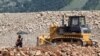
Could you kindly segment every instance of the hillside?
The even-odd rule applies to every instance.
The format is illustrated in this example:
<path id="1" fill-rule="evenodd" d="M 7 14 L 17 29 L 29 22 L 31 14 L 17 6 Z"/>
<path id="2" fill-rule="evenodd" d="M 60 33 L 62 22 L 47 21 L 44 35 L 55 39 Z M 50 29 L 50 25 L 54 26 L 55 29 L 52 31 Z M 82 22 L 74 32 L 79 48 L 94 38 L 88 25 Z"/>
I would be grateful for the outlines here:
<path id="1" fill-rule="evenodd" d="M 100 56 L 100 47 L 89 47 L 91 46 L 85 47 L 78 46 L 74 44 L 72 44 L 72 45 L 68 43 L 63 43 L 58 45 L 52 46 L 48 45 L 47 47 L 47 45 L 43 46 L 31 47 L 17 48 L 4 48 L 0 49 L 0 55 L 3 56 Z"/>
<path id="2" fill-rule="evenodd" d="M 94 37 L 95 40 L 98 40 L 99 43 L 100 39 L 99 41 L 100 37 L 100 33 L 99 35 L 100 31 L 100 11 L 57 11 L 53 12 L 55 11 L 51 12 L 53 11 L 50 11 L 46 12 L 41 12 L 25 13 L 1 13 L 0 16 L 0 47 L 13 47 L 15 44 L 15 40 L 16 42 L 17 35 L 16 33 L 20 31 L 22 31 L 27 33 L 29 34 L 24 34 L 22 35 L 23 39 L 23 45 L 26 46 L 35 46 L 37 41 L 36 39 L 38 39 L 36 38 L 42 34 L 49 33 L 49 28 L 50 24 L 54 23 L 52 22 L 57 22 L 60 27 L 61 23 L 62 15 L 63 15 L 67 16 L 65 18 L 67 21 L 68 17 L 68 16 L 75 15 L 82 15 L 86 16 L 87 23 L 88 23 L 92 33 L 92 36 L 90 37 Z"/>
<path id="3" fill-rule="evenodd" d="M 62 10 L 60 11 L 73 10 L 99 10 L 100 8 L 100 0 L 37 0 L 39 1 L 35 0 L 0 0 L 0 12 L 32 12 L 47 11 L 55 11 Z"/>

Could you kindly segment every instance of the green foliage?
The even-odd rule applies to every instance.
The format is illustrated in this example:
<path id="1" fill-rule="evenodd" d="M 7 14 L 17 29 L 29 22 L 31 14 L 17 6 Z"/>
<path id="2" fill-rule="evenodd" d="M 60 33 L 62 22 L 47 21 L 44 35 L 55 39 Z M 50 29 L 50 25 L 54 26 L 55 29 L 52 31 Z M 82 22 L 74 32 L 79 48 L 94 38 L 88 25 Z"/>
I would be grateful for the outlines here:
<path id="1" fill-rule="evenodd" d="M 57 11 L 65 7 L 69 6 L 72 2 L 77 1 L 79 0 L 0 0 L 0 10 L 1 14 L 3 12 L 32 12 L 45 11 Z M 100 0 L 87 0 L 86 4 L 84 5 L 83 6 L 83 7 L 78 10 L 99 10 L 100 8 Z M 62 9 L 64 10 L 75 10 L 75 8 L 68 7 L 69 9 L 64 8 L 66 9 Z M 75 7 L 78 7 L 83 4 L 79 4 L 81 5 Z"/>
<path id="2" fill-rule="evenodd" d="M 91 10 L 100 9 L 100 0 L 88 0 L 88 1 L 83 8 L 85 10 Z M 97 7 L 98 5 L 98 9 Z"/>
<path id="3" fill-rule="evenodd" d="M 68 5 L 72 0 L 2 0 L 1 3 L 2 1 L 2 5 L 0 5 L 0 12 L 31 12 L 36 11 L 34 12 L 41 11 L 50 11 L 48 10 L 53 11 L 54 11 L 58 10 L 63 7 Z"/>

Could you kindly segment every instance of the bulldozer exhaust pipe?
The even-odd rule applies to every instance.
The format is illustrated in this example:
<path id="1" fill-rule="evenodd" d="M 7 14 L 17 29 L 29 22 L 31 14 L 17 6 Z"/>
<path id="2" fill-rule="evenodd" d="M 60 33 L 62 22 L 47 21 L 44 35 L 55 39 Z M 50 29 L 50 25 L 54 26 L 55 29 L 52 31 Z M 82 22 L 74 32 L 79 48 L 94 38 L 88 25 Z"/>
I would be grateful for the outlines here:
<path id="1" fill-rule="evenodd" d="M 62 17 L 62 26 L 64 26 L 64 14 Z"/>

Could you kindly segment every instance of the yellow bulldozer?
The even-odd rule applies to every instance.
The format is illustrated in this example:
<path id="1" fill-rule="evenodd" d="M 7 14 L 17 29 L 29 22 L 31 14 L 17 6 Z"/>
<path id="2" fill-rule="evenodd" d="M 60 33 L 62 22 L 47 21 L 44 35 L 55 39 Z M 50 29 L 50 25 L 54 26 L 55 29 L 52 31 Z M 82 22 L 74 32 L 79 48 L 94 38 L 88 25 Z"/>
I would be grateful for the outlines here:
<path id="1" fill-rule="evenodd" d="M 83 47 L 83 45 L 87 46 L 88 45 L 92 46 L 93 45 L 97 45 L 97 42 L 92 39 L 91 38 L 91 31 L 87 24 L 86 25 L 86 21 L 85 16 L 69 16 L 68 23 L 69 24 L 65 24 L 65 20 L 63 15 L 62 24 L 63 25 L 59 26 L 55 23 L 54 22 L 51 26 L 50 24 L 49 33 L 50 34 L 45 34 L 37 37 L 37 45 L 42 45 L 56 43 L 57 44 L 58 43 L 67 42 L 74 43 L 78 45 L 82 45 Z"/>

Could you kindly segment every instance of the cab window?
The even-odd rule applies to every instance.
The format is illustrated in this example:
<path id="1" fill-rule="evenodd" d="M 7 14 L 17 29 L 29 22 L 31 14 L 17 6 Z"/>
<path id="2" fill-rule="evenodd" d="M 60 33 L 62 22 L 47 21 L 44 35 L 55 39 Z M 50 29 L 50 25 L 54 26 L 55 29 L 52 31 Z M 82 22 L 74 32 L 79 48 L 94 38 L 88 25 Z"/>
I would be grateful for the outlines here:
<path id="1" fill-rule="evenodd" d="M 86 18 L 82 17 L 80 19 L 80 25 L 83 26 L 85 25 L 85 19 Z"/>
<path id="2" fill-rule="evenodd" d="M 78 24 L 78 19 L 77 18 L 73 18 L 72 22 L 72 26 L 77 26 Z"/>

